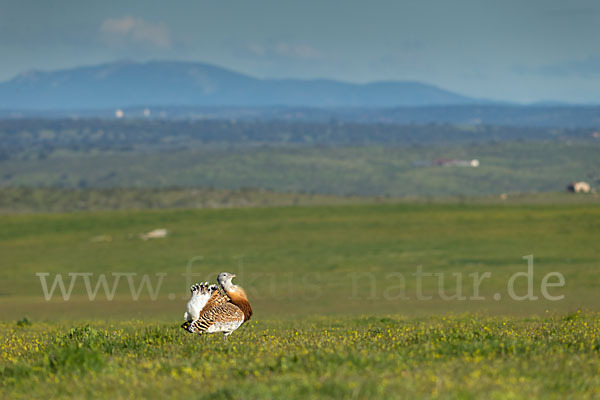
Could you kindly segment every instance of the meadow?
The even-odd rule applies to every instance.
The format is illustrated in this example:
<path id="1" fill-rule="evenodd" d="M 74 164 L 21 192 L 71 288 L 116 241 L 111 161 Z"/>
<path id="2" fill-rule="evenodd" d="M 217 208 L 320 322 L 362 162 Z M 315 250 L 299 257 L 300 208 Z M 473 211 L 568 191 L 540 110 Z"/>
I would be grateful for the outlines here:
<path id="1" fill-rule="evenodd" d="M 57 149 L 43 157 L 27 154 L 0 162 L 0 187 L 112 188 L 116 187 L 141 188 L 199 187 L 225 189 L 262 188 L 277 192 L 302 193 L 342 196 L 386 196 L 390 197 L 417 196 L 443 197 L 448 196 L 480 196 L 527 192 L 562 192 L 571 181 L 585 180 L 595 186 L 600 177 L 598 173 L 600 144 L 599 140 L 547 141 L 539 142 L 517 141 L 494 142 L 490 137 L 488 142 L 481 142 L 440 145 L 415 143 L 358 146 L 350 145 L 342 146 L 274 143 L 237 146 L 230 144 L 217 144 L 170 149 L 134 151 L 92 149 L 88 150 Z M 433 160 L 444 159 L 477 160 L 481 163 L 479 168 L 427 166 Z"/>
<path id="2" fill-rule="evenodd" d="M 574 314 L 565 316 L 547 316 L 539 318 L 491 317 L 471 315 L 406 319 L 400 316 L 328 317 L 270 319 L 251 321 L 225 341 L 219 336 L 200 337 L 185 333 L 175 325 L 148 321 L 71 323 L 0 323 L 0 378 L 0 395 L 4 398 L 140 398 L 281 399 L 329 398 L 334 399 L 381 398 L 506 399 L 562 399 L 567 398 L 590 399 L 600 396 L 600 319 L 598 314 Z"/>
<path id="3" fill-rule="evenodd" d="M 0 310 L 5 318 L 98 317 L 142 317 L 151 309 L 153 317 L 179 318 L 191 284 L 197 281 L 213 281 L 220 271 L 237 273 L 253 299 L 258 315 L 361 313 L 406 313 L 486 310 L 490 312 L 544 312 L 547 308 L 569 312 L 584 307 L 594 310 L 598 307 L 596 270 L 599 257 L 600 207 L 594 203 L 552 205 L 508 204 L 439 204 L 400 203 L 329 206 L 180 210 L 151 210 L 2 215 L 0 238 Z M 507 284 L 512 274 L 528 271 L 528 255 L 533 255 L 534 269 L 532 284 L 537 300 L 516 302 L 508 296 Z M 424 301 L 417 298 L 417 268 L 428 274 L 443 274 L 442 288 L 447 296 L 455 293 L 459 274 L 465 299 L 445 300 L 440 294 L 440 277 L 434 275 L 422 278 L 422 293 L 432 298 Z M 549 288 L 552 296 L 565 295 L 560 301 L 549 301 L 541 294 L 541 283 L 547 273 L 558 272 L 565 278 L 564 286 Z M 42 280 L 51 288 L 60 275 L 70 296 L 66 302 L 57 283 L 51 299 L 45 300 Z M 158 228 L 168 229 L 167 238 L 144 241 L 139 234 Z M 490 275 L 479 286 L 480 299 L 475 300 L 473 273 Z M 527 291 L 527 278 L 515 280 L 515 291 L 521 296 Z M 87 274 L 91 289 L 97 288 L 92 302 L 82 274 Z M 101 274 L 105 276 L 108 286 L 102 287 Z M 132 288 L 139 296 L 133 301 Z M 106 289 L 114 296 L 109 301 Z M 501 300 L 493 299 L 498 292 Z"/>
<path id="4" fill-rule="evenodd" d="M 134 210 L 0 215 L 0 250 L 0 398 L 66 397 L 161 398 L 375 398 L 597 398 L 600 394 L 600 325 L 597 269 L 600 256 L 600 206 L 592 201 L 552 204 L 503 203 L 481 204 L 392 203 L 260 208 Z M 256 315 L 226 341 L 219 335 L 199 337 L 184 332 L 180 327 L 190 281 L 213 280 L 220 271 L 237 273 L 237 283 L 245 287 Z M 532 290 L 536 300 L 516 300 L 509 295 L 508 283 L 513 274 L 528 272 L 527 255 L 533 255 Z M 545 275 L 560 272 L 565 283 L 548 288 L 549 300 L 540 289 Z M 167 238 L 142 241 L 140 234 L 156 228 L 169 229 Z M 527 294 L 529 281 L 522 276 L 514 281 L 514 291 L 520 296 Z M 64 280 L 64 291 L 57 283 L 50 298 L 46 300 L 42 280 L 48 292 L 59 273 Z M 491 274 L 479 285 L 477 296 L 471 274 Z M 420 270 L 428 273 L 420 289 L 414 275 Z M 92 299 L 84 277 L 96 292 Z M 98 283 L 103 273 L 108 286 Z"/>

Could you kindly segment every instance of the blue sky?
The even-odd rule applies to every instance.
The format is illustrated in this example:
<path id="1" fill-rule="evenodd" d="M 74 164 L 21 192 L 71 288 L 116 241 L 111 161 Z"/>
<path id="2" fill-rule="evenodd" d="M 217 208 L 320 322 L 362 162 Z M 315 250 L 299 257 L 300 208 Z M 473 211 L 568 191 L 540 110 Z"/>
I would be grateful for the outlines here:
<path id="1" fill-rule="evenodd" d="M 415 80 L 429 83 L 471 96 L 523 102 L 550 100 L 600 104 L 600 1 L 513 0 L 493 1 L 484 0 L 356 1 L 305 0 L 301 1 L 215 1 L 177 1 L 123 0 L 116 2 L 56 0 L 50 1 L 0 1 L 0 80 L 7 80 L 21 72 L 32 69 L 46 70 L 112 61 L 126 58 L 135 60 L 170 59 L 208 62 L 259 77 L 329 78 L 355 82 L 386 80 Z"/>

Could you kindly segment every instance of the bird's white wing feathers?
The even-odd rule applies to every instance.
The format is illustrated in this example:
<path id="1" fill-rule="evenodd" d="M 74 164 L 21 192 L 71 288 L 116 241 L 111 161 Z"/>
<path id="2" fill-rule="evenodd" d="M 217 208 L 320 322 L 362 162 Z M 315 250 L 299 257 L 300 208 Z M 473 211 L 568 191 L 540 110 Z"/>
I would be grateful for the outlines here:
<path id="1" fill-rule="evenodd" d="M 211 297 L 214 291 L 218 291 L 218 287 L 215 285 L 208 285 L 208 282 L 199 284 L 195 284 L 190 288 L 192 296 L 186 306 L 186 311 L 184 315 L 184 319 L 189 322 L 196 320 L 199 318 L 200 313 L 205 306 L 208 301 Z"/>

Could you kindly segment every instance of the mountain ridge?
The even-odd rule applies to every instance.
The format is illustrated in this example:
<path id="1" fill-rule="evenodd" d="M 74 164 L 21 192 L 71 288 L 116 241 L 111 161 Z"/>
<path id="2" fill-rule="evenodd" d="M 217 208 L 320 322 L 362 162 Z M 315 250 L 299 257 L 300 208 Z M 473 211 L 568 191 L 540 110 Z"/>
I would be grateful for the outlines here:
<path id="1" fill-rule="evenodd" d="M 485 104 L 489 101 L 469 97 L 428 84 L 415 81 L 379 81 L 359 84 L 324 78 L 306 80 L 300 79 L 261 79 L 226 68 L 201 62 L 161 61 L 136 62 L 131 60 L 49 71 L 31 70 L 0 83 L 0 109 L 47 110 L 70 109 L 74 110 L 129 107 L 136 106 L 247 106 L 252 107 L 275 106 L 340 107 L 382 107 Z"/>

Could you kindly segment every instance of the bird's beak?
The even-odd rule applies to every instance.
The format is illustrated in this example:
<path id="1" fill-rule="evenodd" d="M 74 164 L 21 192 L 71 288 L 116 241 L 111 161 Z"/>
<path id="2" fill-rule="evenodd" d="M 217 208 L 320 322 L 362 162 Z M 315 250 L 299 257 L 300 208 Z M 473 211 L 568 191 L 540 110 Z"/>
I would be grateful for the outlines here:
<path id="1" fill-rule="evenodd" d="M 232 278 L 235 278 L 237 276 L 234 274 L 232 274 Z"/>

